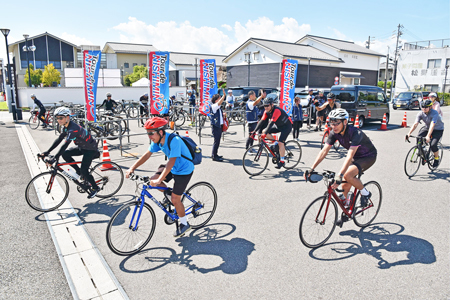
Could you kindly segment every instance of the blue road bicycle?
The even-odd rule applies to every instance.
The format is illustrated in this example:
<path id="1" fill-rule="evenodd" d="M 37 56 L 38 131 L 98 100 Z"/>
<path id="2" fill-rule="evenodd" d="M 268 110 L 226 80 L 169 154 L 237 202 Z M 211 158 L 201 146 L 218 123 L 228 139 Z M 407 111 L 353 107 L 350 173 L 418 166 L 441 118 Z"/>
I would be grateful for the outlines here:
<path id="1" fill-rule="evenodd" d="M 166 214 L 164 220 L 167 225 L 176 224 L 178 229 L 178 215 L 175 208 L 171 202 L 165 196 L 164 201 L 160 202 L 150 194 L 149 190 L 171 190 L 171 188 L 163 187 L 154 187 L 149 185 L 150 177 L 143 177 L 132 174 L 130 179 L 136 182 L 136 190 L 137 194 L 141 190 L 140 195 L 137 195 L 136 199 L 121 206 L 113 215 L 108 223 L 106 235 L 107 243 L 110 250 L 116 254 L 125 256 L 135 254 L 144 248 L 149 242 L 154 234 L 156 223 L 155 213 L 151 206 L 145 201 L 146 197 L 150 199 Z M 216 191 L 212 185 L 206 182 L 199 182 L 194 184 L 183 193 L 181 200 L 185 207 L 185 212 L 189 223 L 194 230 L 202 227 L 208 223 L 214 214 L 217 206 L 217 195 Z"/>

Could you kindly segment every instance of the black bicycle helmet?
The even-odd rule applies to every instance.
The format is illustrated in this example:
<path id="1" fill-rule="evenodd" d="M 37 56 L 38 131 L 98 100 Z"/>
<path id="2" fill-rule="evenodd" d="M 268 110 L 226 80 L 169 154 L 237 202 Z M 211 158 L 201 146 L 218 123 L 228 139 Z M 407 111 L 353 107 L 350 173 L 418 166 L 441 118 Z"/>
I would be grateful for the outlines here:
<path id="1" fill-rule="evenodd" d="M 273 99 L 271 98 L 266 98 L 263 100 L 263 104 L 264 106 L 268 105 L 273 104 Z"/>
<path id="2" fill-rule="evenodd" d="M 434 103 L 430 100 L 429 99 L 421 101 L 421 106 L 422 108 L 431 107 L 433 104 Z"/>
<path id="3" fill-rule="evenodd" d="M 334 94 L 330 92 L 330 93 L 327 94 L 327 99 L 335 99 L 336 98 L 335 94 Z"/>

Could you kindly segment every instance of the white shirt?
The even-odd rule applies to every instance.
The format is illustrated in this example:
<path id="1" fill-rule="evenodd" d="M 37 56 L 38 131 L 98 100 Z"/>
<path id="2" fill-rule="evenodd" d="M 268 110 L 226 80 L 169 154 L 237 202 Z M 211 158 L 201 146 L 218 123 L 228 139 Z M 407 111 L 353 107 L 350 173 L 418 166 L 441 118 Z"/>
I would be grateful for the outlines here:
<path id="1" fill-rule="evenodd" d="M 219 105 L 217 103 L 217 102 L 213 104 L 211 104 L 211 109 L 213 114 L 215 114 L 219 108 L 220 112 L 219 114 L 220 120 L 220 125 L 223 125 L 223 114 L 221 110 Z"/>

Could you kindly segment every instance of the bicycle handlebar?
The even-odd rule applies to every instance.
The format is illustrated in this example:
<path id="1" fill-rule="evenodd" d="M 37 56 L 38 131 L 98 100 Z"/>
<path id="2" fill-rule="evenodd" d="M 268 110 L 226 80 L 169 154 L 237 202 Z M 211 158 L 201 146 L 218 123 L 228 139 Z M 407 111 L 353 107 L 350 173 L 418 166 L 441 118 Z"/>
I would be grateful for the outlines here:
<path id="1" fill-rule="evenodd" d="M 146 183 L 150 181 L 150 178 L 147 176 L 140 176 L 133 173 L 131 174 L 130 175 L 129 179 L 135 181 L 140 181 Z"/>

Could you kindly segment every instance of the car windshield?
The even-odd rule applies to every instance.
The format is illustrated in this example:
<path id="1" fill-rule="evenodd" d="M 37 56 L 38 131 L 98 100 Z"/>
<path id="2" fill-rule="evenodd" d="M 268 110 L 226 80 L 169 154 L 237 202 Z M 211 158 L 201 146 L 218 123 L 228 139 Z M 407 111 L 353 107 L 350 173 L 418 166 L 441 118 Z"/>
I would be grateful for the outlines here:
<path id="1" fill-rule="evenodd" d="M 401 93 L 398 95 L 398 99 L 408 99 L 412 98 L 412 93 Z"/>
<path id="2" fill-rule="evenodd" d="M 341 103 L 344 102 L 354 102 L 355 100 L 355 91 L 353 90 L 332 90 L 331 92 L 336 95 L 336 100 L 340 101 Z"/>
<path id="3" fill-rule="evenodd" d="M 233 96 L 242 96 L 244 92 L 243 89 L 231 89 Z M 227 94 L 228 96 L 228 91 Z"/>

